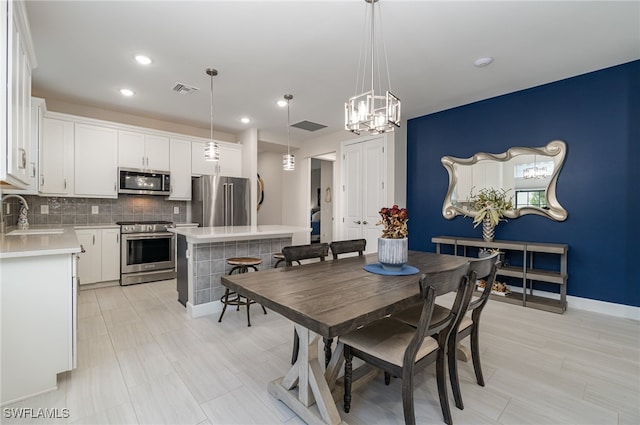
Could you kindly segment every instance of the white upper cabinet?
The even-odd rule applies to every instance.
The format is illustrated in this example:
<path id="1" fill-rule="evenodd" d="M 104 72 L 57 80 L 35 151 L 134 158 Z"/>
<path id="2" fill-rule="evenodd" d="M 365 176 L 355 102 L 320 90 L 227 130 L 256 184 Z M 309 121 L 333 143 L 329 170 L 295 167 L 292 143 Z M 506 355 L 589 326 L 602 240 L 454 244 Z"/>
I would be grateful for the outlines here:
<path id="1" fill-rule="evenodd" d="M 205 142 L 194 141 L 192 144 L 192 175 L 217 175 L 236 177 L 242 177 L 242 146 L 230 143 L 219 143 L 220 153 L 220 158 L 219 162 L 207 161 L 204 158 L 204 154 Z"/>
<path id="2" fill-rule="evenodd" d="M 170 163 L 171 185 L 171 194 L 168 199 L 175 200 L 191 200 L 191 141 L 182 139 L 172 138 L 170 142 Z"/>
<path id="3" fill-rule="evenodd" d="M 157 171 L 169 171 L 170 167 L 169 154 L 170 148 L 169 137 L 126 131 L 118 130 L 118 167 L 152 170 Z"/>
<path id="4" fill-rule="evenodd" d="M 42 136 L 40 141 L 39 156 L 40 167 L 39 172 L 38 190 L 41 195 L 62 196 L 73 196 L 74 139 L 74 123 L 71 121 L 48 118 L 42 118 Z"/>
<path id="5" fill-rule="evenodd" d="M 18 189 L 26 189 L 29 183 L 32 170 L 29 164 L 33 162 L 31 148 L 31 77 L 32 69 L 35 65 L 35 57 L 28 22 L 24 5 L 22 1 L 4 1 L 0 3 L 1 13 L 0 35 L 2 44 L 0 48 L 3 66 L 0 75 L 2 82 L 2 96 L 1 101 L 3 105 L 0 121 L 0 131 L 3 137 L 0 143 L 0 181 L 4 181 Z"/>
<path id="6" fill-rule="evenodd" d="M 74 183 L 75 187 L 75 195 L 102 198 L 117 198 L 118 130 L 94 125 L 75 123 L 74 161 L 75 175 Z"/>

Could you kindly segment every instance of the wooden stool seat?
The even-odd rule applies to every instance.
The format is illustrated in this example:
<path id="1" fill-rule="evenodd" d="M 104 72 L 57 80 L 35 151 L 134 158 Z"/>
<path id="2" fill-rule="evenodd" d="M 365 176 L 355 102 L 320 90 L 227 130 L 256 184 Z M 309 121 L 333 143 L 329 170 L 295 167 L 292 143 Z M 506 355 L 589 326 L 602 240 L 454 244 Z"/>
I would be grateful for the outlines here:
<path id="1" fill-rule="evenodd" d="M 228 305 L 232 305 L 237 307 L 238 311 L 242 305 L 246 305 L 247 309 L 247 318 L 248 326 L 251 326 L 250 320 L 249 309 L 250 305 L 255 303 L 255 301 L 242 296 L 226 288 L 225 293 L 219 301 L 224 305 L 220 316 L 218 322 L 221 322 Z M 233 257 L 226 260 L 227 264 L 233 266 L 228 273 L 229 276 L 236 271 L 239 273 L 248 273 L 250 268 L 257 272 L 258 270 L 256 266 L 260 265 L 263 261 L 259 258 L 249 257 Z M 264 314 L 267 314 L 266 310 L 263 305 L 262 307 Z M 229 298 L 234 295 L 236 296 L 233 298 Z"/>

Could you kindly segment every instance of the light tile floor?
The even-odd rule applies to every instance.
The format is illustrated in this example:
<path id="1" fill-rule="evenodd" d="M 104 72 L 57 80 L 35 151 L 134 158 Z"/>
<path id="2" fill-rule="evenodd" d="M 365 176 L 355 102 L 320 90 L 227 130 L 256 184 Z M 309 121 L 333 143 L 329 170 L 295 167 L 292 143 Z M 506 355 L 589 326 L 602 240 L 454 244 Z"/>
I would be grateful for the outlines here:
<path id="1" fill-rule="evenodd" d="M 267 393 L 267 383 L 285 373 L 289 366 L 292 335 L 292 323 L 272 312 L 264 316 L 259 308 L 252 309 L 252 327 L 247 328 L 245 311 L 228 310 L 222 323 L 217 322 L 217 315 L 191 319 L 177 300 L 174 280 L 124 287 L 113 287 L 81 291 L 79 296 L 78 369 L 59 375 L 59 388 L 55 391 L 11 405 L 4 408 L 67 408 L 70 417 L 52 420 L 8 418 L 4 409 L 0 423 L 43 424 L 50 423 L 93 424 L 303 424 L 293 412 Z M 640 322 L 570 309 L 561 315 L 490 301 L 482 320 L 481 344 L 486 387 L 477 386 L 470 362 L 459 366 L 465 407 L 463 411 L 456 409 L 450 396 L 454 424 L 640 424 Z M 403 424 L 400 379 L 394 379 L 388 388 L 379 378 L 354 394 L 351 413 L 341 415 L 348 424 Z M 417 423 L 442 424 L 433 366 L 414 379 Z"/>

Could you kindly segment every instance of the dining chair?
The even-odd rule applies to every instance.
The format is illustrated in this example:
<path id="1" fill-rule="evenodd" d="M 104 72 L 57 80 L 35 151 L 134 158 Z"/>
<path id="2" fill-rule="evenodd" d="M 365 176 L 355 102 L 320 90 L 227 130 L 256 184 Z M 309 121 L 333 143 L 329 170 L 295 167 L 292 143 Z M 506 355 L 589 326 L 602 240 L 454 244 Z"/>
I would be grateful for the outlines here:
<path id="1" fill-rule="evenodd" d="M 329 247 L 328 243 L 314 243 L 316 244 L 288 246 L 282 249 L 282 253 L 285 258 L 285 263 L 287 267 L 292 266 L 294 261 L 300 264 L 300 261 L 304 260 L 319 259 L 320 261 L 324 261 L 328 255 Z M 297 361 L 299 349 L 299 337 L 294 328 L 294 340 L 291 364 L 293 364 Z M 327 365 L 331 357 L 331 349 L 332 339 L 328 339 L 324 338 L 325 348 L 325 366 Z M 327 348 L 328 346 L 329 353 L 327 358 Z"/>
<path id="2" fill-rule="evenodd" d="M 461 340 L 470 335 L 472 361 L 477 381 L 480 386 L 485 386 L 481 367 L 479 343 L 479 334 L 480 316 L 489 298 L 499 265 L 499 253 L 495 253 L 490 256 L 478 259 L 470 259 L 469 271 L 476 273 L 477 279 L 485 280 L 485 287 L 480 296 L 472 299 L 467 308 L 471 315 L 461 314 L 457 332 L 450 335 L 448 345 L 449 349 L 447 354 L 449 375 L 456 406 L 460 409 L 464 408 L 460 387 L 457 364 L 457 352 L 456 347 Z M 421 312 L 421 306 L 417 305 L 392 316 L 397 320 L 415 327 L 419 324 Z M 437 321 L 445 317 L 450 313 L 450 309 L 436 304 L 434 307 L 433 320 Z M 472 281 L 470 287 L 472 292 L 477 282 Z"/>
<path id="3" fill-rule="evenodd" d="M 469 284 L 470 279 L 475 279 L 475 273 L 468 274 L 469 264 L 467 263 L 459 267 L 451 270 L 423 274 L 419 281 L 420 295 L 422 300 L 420 318 L 417 328 L 389 317 L 380 320 L 339 337 L 344 346 L 345 369 L 344 374 L 344 409 L 347 414 L 351 407 L 352 361 L 354 356 L 382 370 L 387 374 L 403 378 L 402 397 L 405 423 L 411 425 L 416 423 L 413 398 L 413 377 L 415 373 L 435 362 L 439 399 L 445 424 L 452 425 L 452 420 L 447 396 L 445 370 L 446 353 L 449 333 L 454 332 L 459 314 L 465 311 L 471 298 L 472 289 Z M 435 297 L 450 292 L 457 293 L 446 317 L 437 321 L 432 318 L 435 301 Z M 428 335 L 427 330 L 433 330 L 432 336 Z"/>
<path id="4" fill-rule="evenodd" d="M 364 252 L 366 249 L 366 239 L 354 239 L 354 240 L 333 241 L 329 245 L 334 260 L 338 259 L 338 256 L 341 254 L 357 252 L 359 256 L 363 256 Z"/>

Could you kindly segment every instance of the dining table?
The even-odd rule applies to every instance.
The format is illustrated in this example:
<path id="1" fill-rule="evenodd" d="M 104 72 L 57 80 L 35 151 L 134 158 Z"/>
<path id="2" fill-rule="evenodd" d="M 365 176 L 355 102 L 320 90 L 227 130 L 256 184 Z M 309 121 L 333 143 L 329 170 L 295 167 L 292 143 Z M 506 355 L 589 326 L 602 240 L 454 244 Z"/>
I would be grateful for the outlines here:
<path id="1" fill-rule="evenodd" d="M 254 301 L 292 321 L 299 338 L 299 351 L 297 360 L 284 376 L 268 383 L 268 392 L 284 403 L 302 419 L 309 424 L 337 424 L 344 423 L 338 411 L 332 390 L 334 390 L 343 361 L 343 345 L 338 341 L 328 364 L 318 359 L 318 343 L 323 339 L 332 339 L 405 309 L 420 302 L 419 280 L 423 273 L 442 271 L 456 268 L 468 262 L 466 257 L 409 250 L 407 266 L 395 273 L 379 270 L 377 253 L 277 268 L 263 269 L 257 272 L 229 275 L 222 277 L 222 285 Z M 364 371 L 358 375 L 354 370 L 354 378 L 365 376 Z"/>

